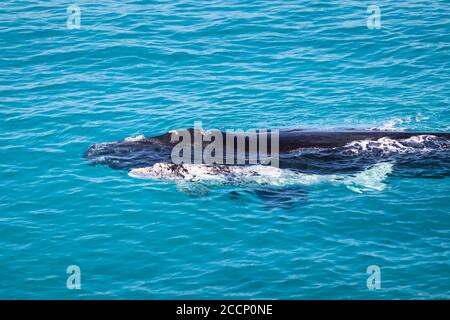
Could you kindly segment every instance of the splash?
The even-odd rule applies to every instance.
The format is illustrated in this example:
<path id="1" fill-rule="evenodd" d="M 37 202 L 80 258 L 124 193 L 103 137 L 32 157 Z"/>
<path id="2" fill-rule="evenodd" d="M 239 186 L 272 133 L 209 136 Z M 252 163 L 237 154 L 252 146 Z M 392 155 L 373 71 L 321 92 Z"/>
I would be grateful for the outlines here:
<path id="1" fill-rule="evenodd" d="M 427 116 L 426 116 L 419 112 L 418 112 L 413 116 L 407 116 L 403 118 L 398 117 L 387 120 L 379 126 L 371 127 L 370 130 L 383 131 L 405 131 L 405 128 L 402 127 L 402 125 L 409 125 L 415 123 L 419 123 L 431 119 Z"/>
<path id="2" fill-rule="evenodd" d="M 404 131 L 404 129 L 397 126 L 401 126 L 403 124 L 407 124 L 411 123 L 412 119 L 411 117 L 406 117 L 405 119 L 399 118 L 395 118 L 387 121 L 383 124 L 380 126 L 378 126 L 370 128 L 370 130 L 385 131 Z"/>

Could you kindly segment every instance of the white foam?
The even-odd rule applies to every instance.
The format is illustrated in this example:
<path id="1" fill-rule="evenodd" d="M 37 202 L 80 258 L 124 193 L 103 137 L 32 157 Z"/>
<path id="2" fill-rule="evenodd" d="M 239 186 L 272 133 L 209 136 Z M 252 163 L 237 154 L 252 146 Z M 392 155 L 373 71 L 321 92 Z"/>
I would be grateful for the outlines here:
<path id="1" fill-rule="evenodd" d="M 413 152 L 414 148 L 406 146 L 399 141 L 384 137 L 377 140 L 367 140 L 355 141 L 350 143 L 345 146 L 350 151 L 354 153 L 380 151 L 384 153 L 400 153 Z"/>
<path id="2" fill-rule="evenodd" d="M 371 130 L 386 131 L 405 131 L 403 130 L 405 129 L 397 127 L 400 125 L 411 122 L 411 117 L 408 117 L 404 119 L 400 118 L 396 118 L 388 120 L 380 126 L 372 127 Z"/>
<path id="3" fill-rule="evenodd" d="M 297 172 L 287 169 L 282 169 L 269 166 L 258 165 L 252 166 L 213 166 L 198 164 L 186 164 L 176 165 L 168 163 L 157 163 L 151 167 L 132 169 L 129 173 L 130 176 L 138 178 L 146 178 L 164 180 L 171 180 L 176 182 L 180 182 L 184 189 L 186 189 L 186 182 L 200 183 L 206 186 L 235 185 L 255 185 L 286 186 L 299 185 L 308 186 L 322 183 L 341 184 L 356 192 L 373 191 L 379 191 L 384 189 L 385 185 L 383 181 L 392 170 L 393 163 L 383 162 L 373 166 L 356 175 L 326 175 L 308 174 Z"/>
<path id="4" fill-rule="evenodd" d="M 145 139 L 145 136 L 141 134 L 139 135 L 137 135 L 125 138 L 124 141 L 129 142 L 136 142 L 141 141 Z"/>
<path id="5" fill-rule="evenodd" d="M 361 193 L 365 191 L 380 191 L 384 190 L 385 186 L 384 181 L 385 177 L 392 172 L 393 164 L 394 163 L 384 162 L 375 165 L 369 169 L 367 169 L 353 177 L 345 179 L 344 184 L 351 190 L 356 192 Z"/>
<path id="6" fill-rule="evenodd" d="M 435 137 L 437 136 L 429 135 L 416 135 L 418 136 L 413 136 L 409 138 L 401 140 L 402 142 L 409 143 L 413 143 L 422 144 L 426 142 L 429 142 L 434 141 L 439 138 Z"/>
<path id="7" fill-rule="evenodd" d="M 417 136 L 413 136 L 409 138 L 401 140 L 396 140 L 385 137 L 375 140 L 363 140 L 351 142 L 344 147 L 349 151 L 357 154 L 363 152 L 375 152 L 373 151 L 381 152 L 385 154 L 398 153 L 402 154 L 407 153 L 424 152 L 428 152 L 432 150 L 436 150 L 436 147 L 445 147 L 444 145 L 439 143 L 439 138 L 431 135 L 419 135 Z"/>
<path id="8" fill-rule="evenodd" d="M 419 123 L 420 122 L 427 120 L 431 119 L 430 118 L 421 114 L 419 111 L 417 114 L 416 112 L 415 118 L 415 122 Z"/>

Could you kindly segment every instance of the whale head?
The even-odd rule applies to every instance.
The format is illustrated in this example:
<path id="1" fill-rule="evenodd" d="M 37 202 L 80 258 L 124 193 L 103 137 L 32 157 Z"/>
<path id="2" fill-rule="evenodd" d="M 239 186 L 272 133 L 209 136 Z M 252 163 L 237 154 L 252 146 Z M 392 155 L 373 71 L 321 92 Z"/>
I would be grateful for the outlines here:
<path id="1" fill-rule="evenodd" d="M 90 145 L 84 154 L 83 158 L 88 161 L 90 165 L 106 165 L 117 170 L 129 170 L 135 168 L 147 167 L 163 160 L 169 161 L 171 148 L 157 140 L 144 138 L 138 139 L 132 138 L 114 142 L 110 142 L 98 143 Z"/>

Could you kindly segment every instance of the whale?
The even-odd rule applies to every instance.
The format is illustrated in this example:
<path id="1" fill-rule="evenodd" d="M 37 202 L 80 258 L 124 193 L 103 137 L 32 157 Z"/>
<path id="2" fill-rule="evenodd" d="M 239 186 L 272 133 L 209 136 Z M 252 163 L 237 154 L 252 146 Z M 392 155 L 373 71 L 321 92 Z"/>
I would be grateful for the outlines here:
<path id="1" fill-rule="evenodd" d="M 432 136 L 445 139 L 450 140 L 450 133 L 444 132 L 430 132 L 398 131 L 366 130 L 347 128 L 348 129 L 332 130 L 294 129 L 289 129 L 279 130 L 279 148 L 280 152 L 286 152 L 301 148 L 332 148 L 341 147 L 354 141 L 369 140 L 377 140 L 381 138 L 386 138 L 396 140 L 401 140 L 410 138 L 416 136 Z M 143 143 L 155 141 L 156 140 L 165 144 L 172 144 L 171 139 L 172 135 L 178 131 L 170 131 L 161 135 L 142 140 Z M 224 141 L 227 139 L 226 132 L 221 131 Z M 195 131 L 194 127 L 186 130 L 192 133 Z M 235 135 L 245 135 L 245 133 L 238 133 Z M 270 135 L 268 138 L 270 143 Z"/>
<path id="2" fill-rule="evenodd" d="M 173 163 L 172 152 L 177 144 L 173 137 L 186 132 L 192 135 L 197 132 L 193 128 L 167 132 L 163 134 L 147 137 L 139 135 L 112 142 L 103 142 L 91 144 L 83 154 L 83 158 L 92 166 L 106 166 L 136 179 L 151 179 L 174 184 L 177 190 L 193 196 L 201 196 L 210 192 L 212 188 L 233 188 L 228 191 L 230 199 L 239 201 L 243 196 L 246 202 L 256 198 L 268 210 L 280 209 L 291 210 L 308 202 L 307 189 L 314 185 L 325 184 L 344 187 L 356 193 L 381 192 L 387 187 L 389 177 L 441 179 L 450 176 L 450 133 L 441 132 L 391 131 L 350 129 L 328 130 L 294 129 L 284 129 L 278 131 L 278 166 L 274 167 L 266 164 L 243 164 Z M 246 156 L 252 152 L 246 142 L 244 149 Z M 195 140 L 186 141 L 191 148 L 195 148 Z M 230 139 L 225 132 L 219 131 L 224 140 Z M 202 140 L 200 147 L 204 151 L 208 144 Z M 272 145 L 270 140 L 267 148 L 272 156 Z"/>
<path id="3" fill-rule="evenodd" d="M 396 160 L 396 165 L 424 167 L 442 169 L 444 176 L 449 170 L 450 133 L 444 132 L 388 131 L 374 130 L 349 129 L 329 130 L 297 129 L 284 129 L 279 131 L 279 140 L 277 153 L 280 168 L 286 168 L 307 173 L 328 174 L 340 172 L 351 172 L 359 171 L 379 161 L 386 160 Z M 157 163 L 172 163 L 171 153 L 177 142 L 172 139 L 174 134 L 180 134 L 181 130 L 177 130 L 149 137 L 140 136 L 128 138 L 114 142 L 104 142 L 91 144 L 82 156 L 91 165 L 105 165 L 117 170 L 128 170 L 151 166 Z M 268 135 L 268 151 L 271 152 L 271 136 Z M 227 139 L 225 131 L 220 131 L 225 143 Z M 193 135 L 196 129 L 184 129 Z M 245 144 L 245 152 L 249 154 L 248 144 Z M 201 148 L 206 148 L 207 143 L 203 142 Z M 189 142 L 194 148 L 194 140 Z M 426 176 L 426 172 L 422 171 L 422 175 Z"/>
<path id="4" fill-rule="evenodd" d="M 133 169 L 129 172 L 129 176 L 137 178 L 162 180 L 175 182 L 179 190 L 184 191 L 201 190 L 205 191 L 212 187 L 219 186 L 231 186 L 262 187 L 266 186 L 287 188 L 294 187 L 308 186 L 327 183 L 327 184 L 342 185 L 355 192 L 360 193 L 364 191 L 382 191 L 385 187 L 384 180 L 388 174 L 392 172 L 393 163 L 387 162 L 380 162 L 354 175 L 346 175 L 332 174 L 326 175 L 312 174 L 308 174 L 288 169 L 282 169 L 270 166 L 259 165 L 237 166 L 190 164 L 157 163 L 152 166 L 148 167 Z"/>

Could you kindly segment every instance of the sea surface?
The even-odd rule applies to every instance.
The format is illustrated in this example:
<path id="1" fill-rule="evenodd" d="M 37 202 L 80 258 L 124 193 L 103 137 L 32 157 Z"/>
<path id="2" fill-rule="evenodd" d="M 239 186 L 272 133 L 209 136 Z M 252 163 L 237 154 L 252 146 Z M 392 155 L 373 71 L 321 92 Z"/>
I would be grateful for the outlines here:
<path id="1" fill-rule="evenodd" d="M 273 128 L 326 128 L 347 127 L 401 130 L 450 131 L 450 8 L 447 1 L 293 1 L 205 0 L 143 1 L 76 1 L 80 11 L 80 28 L 68 21 L 67 9 L 71 1 L 2 1 L 0 12 L 0 298 L 11 299 L 241 299 L 450 299 L 450 177 L 386 176 L 383 189 L 356 192 L 341 184 L 323 183 L 304 186 L 302 192 L 280 193 L 299 202 L 287 206 L 276 197 L 257 197 L 239 187 L 218 187 L 198 194 L 180 191 L 174 183 L 132 177 L 123 171 L 88 165 L 82 157 L 89 145 L 143 135 L 152 136 L 172 129 L 193 127 L 194 121 L 202 121 L 203 128 L 228 129 Z M 67 267 L 75 265 L 81 270 L 81 290 L 67 288 Z M 381 28 L 367 28 L 368 6 L 378 4 L 381 11 Z M 368 285 L 367 267 L 376 265 L 381 272 L 379 288 Z"/>

